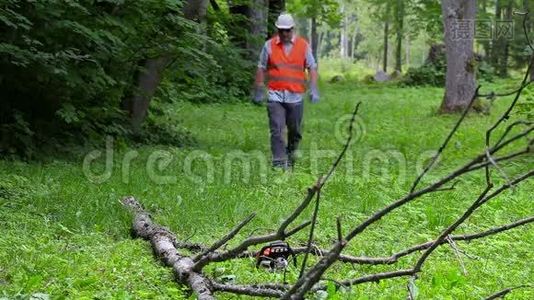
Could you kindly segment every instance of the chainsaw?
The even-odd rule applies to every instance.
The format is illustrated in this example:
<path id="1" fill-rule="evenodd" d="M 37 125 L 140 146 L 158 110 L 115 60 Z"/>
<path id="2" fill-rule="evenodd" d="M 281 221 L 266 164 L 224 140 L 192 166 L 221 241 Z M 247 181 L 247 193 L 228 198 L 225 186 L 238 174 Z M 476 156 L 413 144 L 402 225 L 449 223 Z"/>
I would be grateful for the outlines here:
<path id="1" fill-rule="evenodd" d="M 287 268 L 290 257 L 293 261 L 295 268 L 297 265 L 296 255 L 290 246 L 286 242 L 282 241 L 276 241 L 264 247 L 256 254 L 256 267 L 262 267 L 267 268 L 273 270 L 279 270 Z"/>

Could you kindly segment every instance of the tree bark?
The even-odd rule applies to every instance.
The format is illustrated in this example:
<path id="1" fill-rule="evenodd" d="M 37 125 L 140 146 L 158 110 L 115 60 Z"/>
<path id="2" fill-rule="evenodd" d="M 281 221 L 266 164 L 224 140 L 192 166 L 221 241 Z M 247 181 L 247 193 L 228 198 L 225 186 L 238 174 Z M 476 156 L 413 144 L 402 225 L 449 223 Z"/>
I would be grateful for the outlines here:
<path id="1" fill-rule="evenodd" d="M 501 41 L 503 40 L 495 38 L 494 36 L 492 40 L 491 55 L 491 62 L 494 69 L 498 71 L 499 69 L 499 64 L 501 53 Z M 500 0 L 495 0 L 495 21 L 497 22 L 501 20 L 502 9 L 501 2 Z"/>
<path id="2" fill-rule="evenodd" d="M 319 59 L 318 54 L 319 37 L 317 31 L 317 20 L 315 16 L 311 18 L 311 45 L 312 53 L 318 64 Z"/>
<path id="3" fill-rule="evenodd" d="M 411 50 L 410 41 L 408 37 L 405 42 L 405 48 L 406 64 L 405 62 L 406 68 L 410 68 L 411 60 Z"/>
<path id="4" fill-rule="evenodd" d="M 507 77 L 508 75 L 508 65 L 510 48 L 510 44 L 507 38 L 503 36 L 502 41 L 502 54 L 501 63 L 498 65 L 500 66 L 499 75 L 502 77 Z M 511 21 L 512 19 L 512 13 L 513 5 L 512 1 L 509 1 L 505 9 L 504 17 L 504 21 Z"/>
<path id="5" fill-rule="evenodd" d="M 341 58 L 346 58 L 348 55 L 348 46 L 347 25 L 347 21 L 348 23 L 347 17 L 345 13 L 345 8 L 343 4 L 341 7 L 341 13 L 343 16 L 342 25 L 341 23 L 340 42 L 340 54 Z"/>
<path id="6" fill-rule="evenodd" d="M 257 59 L 259 55 L 262 45 L 268 37 L 267 34 L 267 24 L 268 4 L 267 0 L 252 0 L 251 8 L 249 12 L 250 25 L 251 33 L 250 38 L 248 41 L 247 47 L 249 50 L 253 59 Z"/>
<path id="7" fill-rule="evenodd" d="M 384 40 L 383 63 L 383 71 L 386 72 L 387 72 L 388 60 L 388 43 L 389 25 L 389 21 L 387 20 L 385 21 L 384 30 Z"/>
<path id="8" fill-rule="evenodd" d="M 395 70 L 402 73 L 402 41 L 403 37 L 404 17 L 404 5 L 403 0 L 397 0 L 396 11 L 396 57 Z"/>
<path id="9" fill-rule="evenodd" d="M 170 56 L 163 56 L 163 57 L 145 60 L 143 64 L 143 70 L 138 71 L 137 84 L 137 90 L 129 101 L 130 101 L 129 107 L 131 125 L 134 133 L 140 133 L 142 123 L 146 116 L 150 102 L 160 83 L 163 71 L 171 60 Z"/>
<path id="10" fill-rule="evenodd" d="M 441 107 L 441 112 L 448 113 L 461 111 L 467 107 L 472 98 L 476 88 L 474 58 L 473 46 L 474 42 L 474 31 L 470 30 L 467 34 L 458 35 L 459 33 L 458 24 L 464 24 L 469 21 L 472 27 L 472 23 L 476 16 L 476 2 L 471 0 L 442 0 L 442 11 L 445 33 L 446 55 L 447 70 L 446 71 L 446 84 L 445 95 Z"/>
<path id="11" fill-rule="evenodd" d="M 491 53 L 491 46 L 490 41 L 489 39 L 485 39 L 481 41 L 482 46 L 484 50 L 484 59 L 485 61 L 489 62 Z M 480 1 L 481 6 L 480 10 L 482 13 L 481 15 L 479 11 L 480 18 L 484 18 L 486 17 L 487 9 L 487 0 L 484 0 Z"/>
<path id="12" fill-rule="evenodd" d="M 531 14 L 533 14 L 534 13 L 534 9 L 530 9 L 532 8 L 531 3 L 529 6 L 529 0 L 523 0 L 523 11 L 531 13 L 526 16 L 527 32 L 529 35 L 532 31 L 533 26 L 532 23 L 531 24 L 532 20 Z M 531 68 L 530 75 L 530 80 L 533 81 L 534 81 L 534 68 Z M 529 62 L 527 57 L 527 59 L 527 65 Z"/>

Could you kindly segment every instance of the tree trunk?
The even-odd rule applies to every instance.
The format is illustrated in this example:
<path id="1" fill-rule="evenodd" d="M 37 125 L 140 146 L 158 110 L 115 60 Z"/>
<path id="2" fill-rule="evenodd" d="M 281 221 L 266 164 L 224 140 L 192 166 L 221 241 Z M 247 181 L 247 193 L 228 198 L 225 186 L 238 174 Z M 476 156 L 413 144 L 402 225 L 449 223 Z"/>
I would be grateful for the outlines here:
<path id="1" fill-rule="evenodd" d="M 499 69 L 499 63 L 501 55 L 501 43 L 502 39 L 499 39 L 494 36 L 492 40 L 491 55 L 491 63 L 494 69 L 498 71 Z M 499 0 L 495 0 L 495 20 L 496 22 L 501 21 L 502 17 L 501 16 L 502 12 L 501 1 Z"/>
<path id="2" fill-rule="evenodd" d="M 467 35 L 463 35 L 459 38 L 457 30 L 458 22 L 470 22 L 471 25 L 476 16 L 476 2 L 471 0 L 442 0 L 442 11 L 445 33 L 446 55 L 447 68 L 446 73 L 446 86 L 445 95 L 441 107 L 441 111 L 445 113 L 456 112 L 461 111 L 468 106 L 475 91 L 475 72 L 473 46 L 474 40 L 474 31 L 470 30 Z"/>
<path id="3" fill-rule="evenodd" d="M 405 62 L 406 68 L 410 68 L 411 60 L 411 49 L 410 42 L 409 38 L 407 38 L 405 44 L 405 48 L 406 64 Z"/>
<path id="4" fill-rule="evenodd" d="M 348 49 L 347 47 L 348 54 L 347 54 L 350 59 L 352 60 L 354 58 L 354 54 L 353 52 L 355 40 L 355 36 L 353 33 L 351 36 L 350 34 L 350 39 L 348 41 Z"/>
<path id="5" fill-rule="evenodd" d="M 348 47 L 347 25 L 348 19 L 347 21 L 347 17 L 345 13 L 345 8 L 343 4 L 341 7 L 341 13 L 343 17 L 343 18 L 341 26 L 340 39 L 340 54 L 341 58 L 346 58 L 348 55 L 347 51 Z"/>
<path id="6" fill-rule="evenodd" d="M 267 17 L 268 11 L 267 7 L 268 3 L 267 0 L 252 0 L 251 8 L 249 11 L 249 17 L 251 29 L 248 42 L 247 47 L 253 59 L 257 59 L 259 55 L 262 45 L 265 41 L 267 37 Z"/>
<path id="7" fill-rule="evenodd" d="M 138 89 L 130 100 L 130 104 L 129 108 L 131 125 L 134 133 L 139 133 L 143 122 L 146 116 L 150 102 L 161 81 L 162 74 L 168 64 L 172 59 L 168 56 L 157 58 L 144 60 L 143 69 L 139 71 L 137 79 L 137 89 Z"/>
<path id="8" fill-rule="evenodd" d="M 323 41 L 325 34 L 324 30 L 322 30 L 318 35 L 316 49 L 315 59 L 318 61 L 320 56 L 322 52 L 322 49 Z M 317 28 L 315 31 L 317 36 Z"/>
<path id="9" fill-rule="evenodd" d="M 404 18 L 404 7 L 403 0 L 397 0 L 396 11 L 396 57 L 395 70 L 399 72 L 402 72 L 402 46 Z"/>
<path id="10" fill-rule="evenodd" d="M 312 53 L 318 64 L 319 59 L 318 54 L 318 52 L 319 40 L 317 30 L 317 21 L 315 16 L 311 18 L 311 45 Z"/>
<path id="11" fill-rule="evenodd" d="M 509 59 L 510 45 L 507 37 L 502 37 L 502 54 L 501 63 L 498 65 L 500 66 L 499 75 L 502 77 L 507 77 L 508 75 L 508 63 Z M 509 1 L 505 9 L 504 20 L 505 22 L 513 20 L 512 19 L 512 13 L 513 5 L 512 1 Z"/>
<path id="12" fill-rule="evenodd" d="M 532 18 L 530 14 L 534 13 L 534 9 L 531 9 L 531 7 L 529 4 L 529 0 L 523 0 L 523 10 L 526 12 L 531 12 L 526 17 L 527 32 L 530 34 L 532 31 L 533 26 L 531 22 L 532 22 Z M 530 76 L 530 80 L 533 81 L 534 81 L 534 68 L 531 68 Z M 527 58 L 527 64 L 531 62 L 528 59 L 529 55 Z"/>
<path id="13" fill-rule="evenodd" d="M 150 102 L 158 87 L 161 81 L 163 72 L 168 64 L 172 61 L 172 57 L 168 55 L 154 58 L 148 58 L 141 63 L 142 69 L 137 75 L 136 82 L 137 86 L 132 97 L 128 99 L 124 99 L 122 105 L 129 113 L 132 130 L 136 134 L 140 132 L 141 126 L 146 116 Z M 183 9 L 184 16 L 191 20 L 202 21 L 205 17 L 209 0 L 188 0 Z"/>
<path id="14" fill-rule="evenodd" d="M 388 40 L 389 28 L 389 24 L 388 20 L 385 21 L 384 32 L 384 42 L 383 61 L 383 71 L 386 72 L 387 72 L 388 60 Z"/>
<path id="15" fill-rule="evenodd" d="M 489 63 L 491 52 L 491 47 L 490 40 L 488 39 L 483 39 L 481 42 L 482 46 L 484 50 L 484 60 Z M 482 0 L 481 2 L 480 0 L 481 6 L 479 14 L 481 19 L 486 18 L 487 8 L 487 0 Z"/>

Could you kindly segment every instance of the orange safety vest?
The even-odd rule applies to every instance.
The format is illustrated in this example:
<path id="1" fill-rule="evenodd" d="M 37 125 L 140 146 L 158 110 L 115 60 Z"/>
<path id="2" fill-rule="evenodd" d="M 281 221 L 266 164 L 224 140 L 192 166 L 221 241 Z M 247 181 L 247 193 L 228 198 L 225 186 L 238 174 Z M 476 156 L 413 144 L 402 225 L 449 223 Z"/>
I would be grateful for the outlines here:
<path id="1" fill-rule="evenodd" d="M 288 55 L 285 54 L 283 43 L 278 41 L 280 41 L 278 36 L 270 39 L 271 53 L 268 60 L 268 74 L 269 78 L 268 83 L 268 88 L 271 90 L 284 90 L 299 93 L 304 93 L 306 89 L 305 60 L 308 47 L 307 41 L 299 36 L 295 37 L 292 49 Z"/>

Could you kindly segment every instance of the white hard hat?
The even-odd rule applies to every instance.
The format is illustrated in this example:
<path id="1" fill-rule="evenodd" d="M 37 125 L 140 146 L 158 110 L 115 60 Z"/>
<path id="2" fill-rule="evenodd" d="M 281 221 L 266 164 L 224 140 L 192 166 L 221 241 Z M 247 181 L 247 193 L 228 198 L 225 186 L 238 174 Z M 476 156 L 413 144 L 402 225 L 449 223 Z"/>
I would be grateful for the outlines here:
<path id="1" fill-rule="evenodd" d="M 295 25 L 292 15 L 285 13 L 280 14 L 280 15 L 275 23 L 275 26 L 279 29 L 290 29 L 294 27 Z"/>

